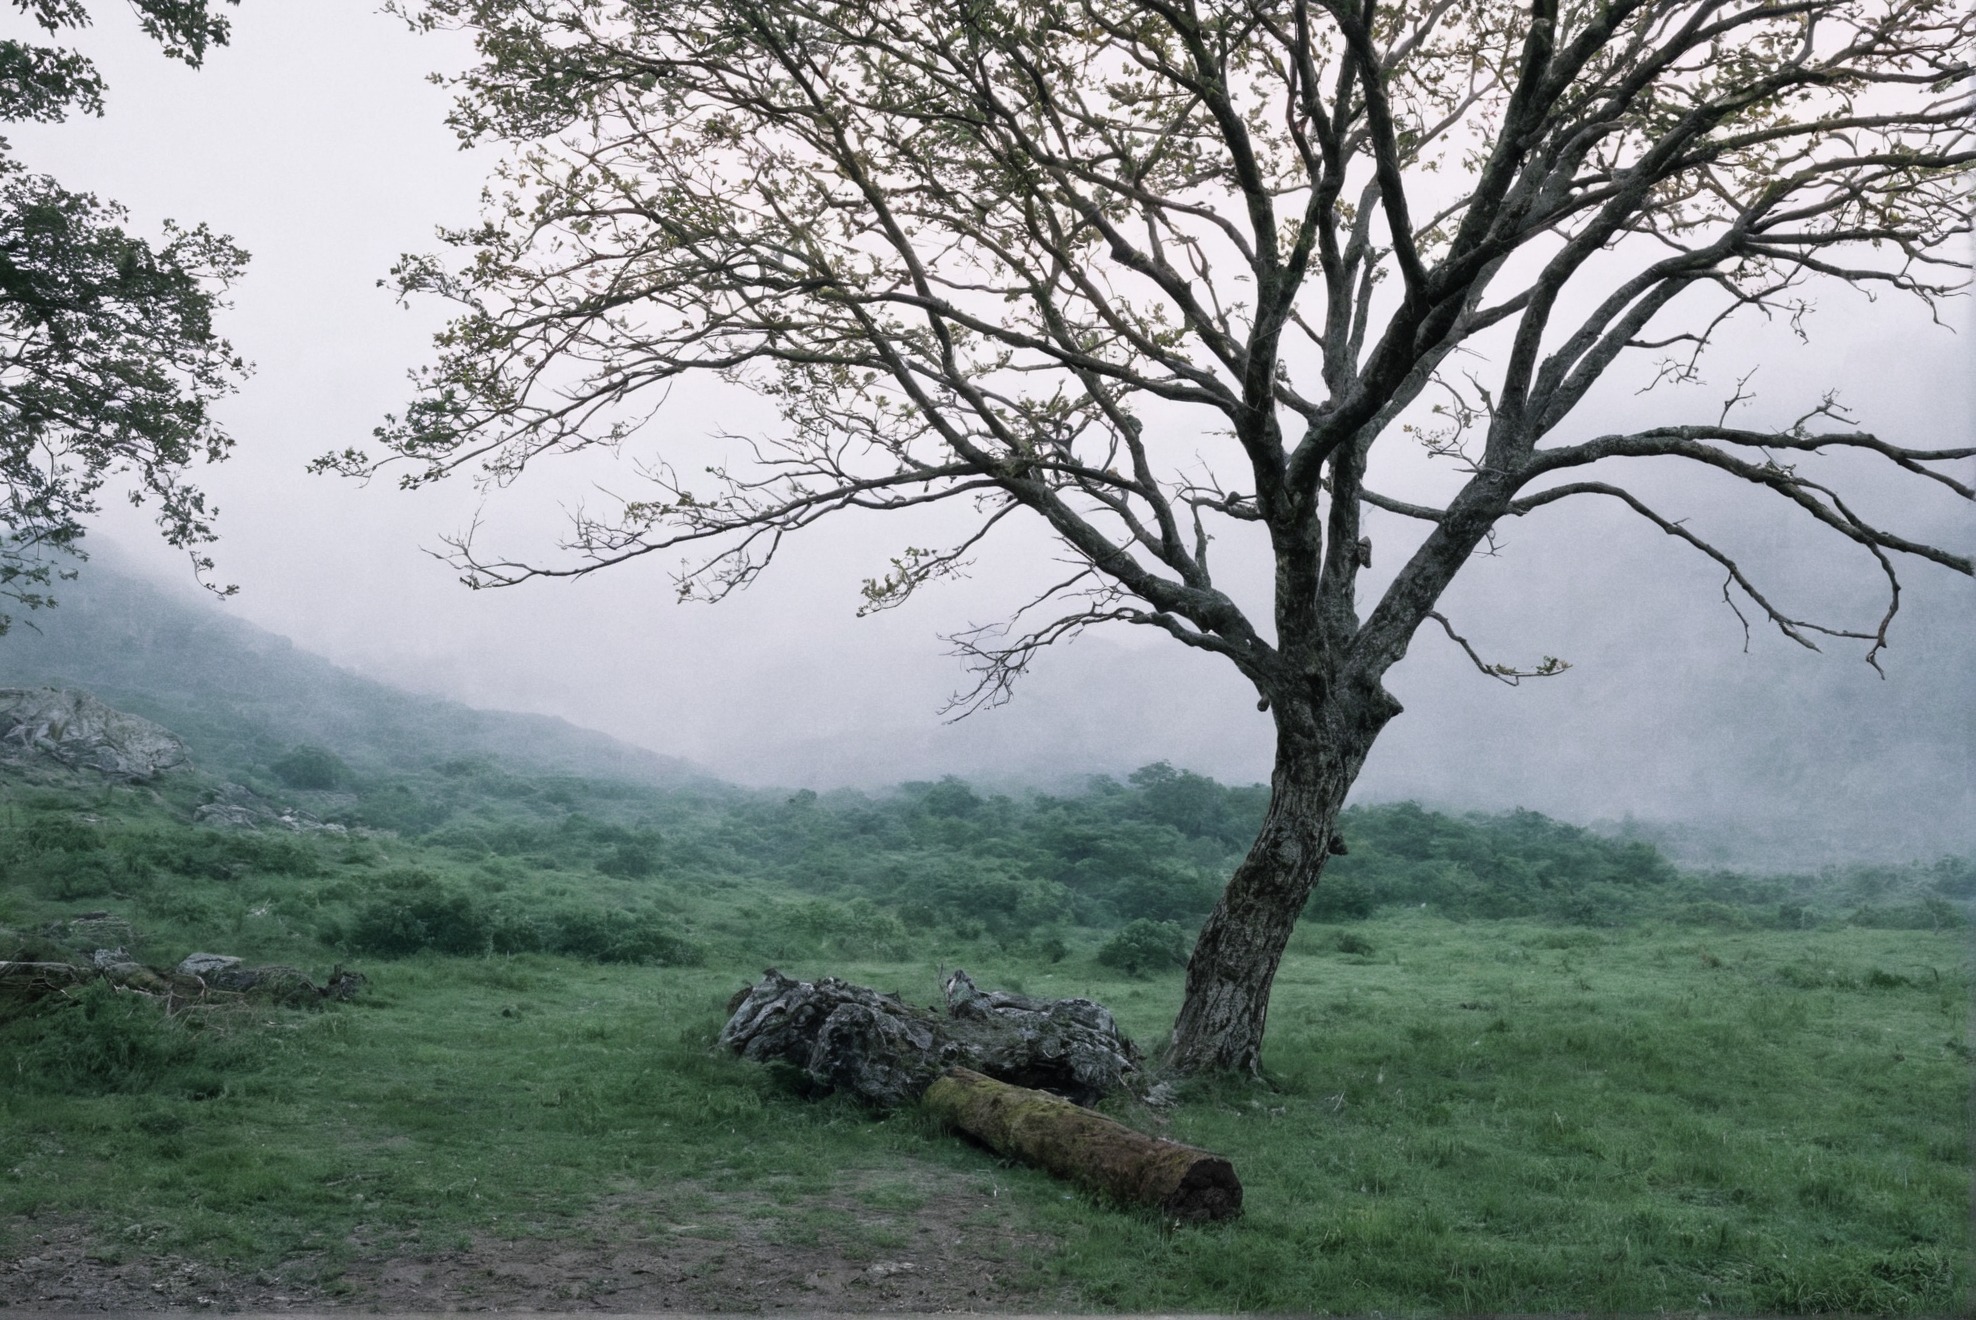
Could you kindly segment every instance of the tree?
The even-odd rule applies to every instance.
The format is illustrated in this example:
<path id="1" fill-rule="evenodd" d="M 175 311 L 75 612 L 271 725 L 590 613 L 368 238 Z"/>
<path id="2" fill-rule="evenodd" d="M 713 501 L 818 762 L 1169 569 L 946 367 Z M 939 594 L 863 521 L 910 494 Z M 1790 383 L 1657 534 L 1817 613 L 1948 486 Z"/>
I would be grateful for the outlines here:
<path id="1" fill-rule="evenodd" d="M 455 125 L 465 140 L 509 144 L 482 223 L 446 235 L 466 259 L 407 258 L 399 287 L 461 303 L 406 413 L 380 429 L 381 455 L 348 450 L 321 465 L 363 474 L 397 461 L 412 486 L 468 469 L 501 486 L 558 453 L 645 444 L 647 494 L 576 516 L 562 556 L 531 563 L 452 541 L 471 585 L 583 574 L 685 547 L 680 595 L 716 599 L 756 578 L 789 536 L 835 513 L 949 503 L 969 512 L 953 544 L 906 549 L 863 588 L 869 610 L 890 607 L 958 568 L 1009 519 L 1045 526 L 1074 564 L 1009 625 L 958 639 L 978 668 L 962 708 L 1001 698 L 1042 647 L 1099 623 L 1148 626 L 1235 664 L 1274 719 L 1277 747 L 1267 816 L 1196 941 L 1167 1063 L 1176 1070 L 1257 1069 L 1273 972 L 1329 852 L 1337 813 L 1375 738 L 1401 710 L 1382 680 L 1430 623 L 1506 683 L 1560 671 L 1557 659 L 1520 669 L 1483 660 L 1436 609 L 1445 589 L 1501 522 L 1568 500 L 1606 500 L 1716 563 L 1729 599 L 1808 647 L 1827 637 L 1885 647 L 1906 559 L 1971 574 L 1969 558 L 1871 522 L 1854 505 L 1862 461 L 1967 501 L 1973 490 L 1944 466 L 1976 449 L 1906 447 L 1861 428 L 1825 397 L 1782 426 L 1740 426 L 1713 407 L 1691 422 L 1603 432 L 1576 415 L 1603 377 L 1690 384 L 1725 327 L 1753 314 L 1800 319 L 1821 282 L 1910 295 L 1930 310 L 1965 280 L 1972 18 L 1941 0 L 1416 0 L 420 0 L 413 22 L 471 31 L 481 58 L 459 81 Z M 1879 618 L 1849 627 L 1802 619 L 1768 597 L 1731 553 L 1649 502 L 1629 477 L 1647 459 L 1677 460 L 1786 502 L 1879 565 L 1889 592 Z M 774 399 L 783 423 L 740 463 L 682 475 L 644 422 L 673 380 L 710 375 Z M 1209 568 L 1216 536 L 1264 539 L 1275 566 L 1267 612 L 1246 610 Z M 1386 454 L 1424 444 L 1458 479 L 1445 500 L 1402 499 L 1375 484 Z M 1383 590 L 1367 589 L 1372 518 L 1419 528 Z"/>
<path id="2" fill-rule="evenodd" d="M 211 324 L 224 287 L 241 272 L 247 256 L 222 235 L 167 223 L 158 245 L 124 232 L 124 208 L 26 169 L 0 138 L 0 484 L 0 596 L 31 608 L 47 604 L 54 563 L 63 553 L 74 554 L 106 483 L 126 477 L 132 502 L 153 501 L 166 542 L 188 551 L 201 574 L 212 565 L 200 548 L 214 540 L 206 497 L 183 475 L 191 463 L 222 460 L 233 442 L 210 416 L 209 405 L 232 389 L 246 367 Z M 91 60 L 74 50 L 0 38 L 0 122 L 61 122 L 73 113 L 101 115 L 106 87 Z M 196 67 L 230 32 L 216 0 L 130 0 L 143 29 L 169 56 Z M 88 26 L 90 14 L 81 0 L 11 0 L 46 34 Z"/>

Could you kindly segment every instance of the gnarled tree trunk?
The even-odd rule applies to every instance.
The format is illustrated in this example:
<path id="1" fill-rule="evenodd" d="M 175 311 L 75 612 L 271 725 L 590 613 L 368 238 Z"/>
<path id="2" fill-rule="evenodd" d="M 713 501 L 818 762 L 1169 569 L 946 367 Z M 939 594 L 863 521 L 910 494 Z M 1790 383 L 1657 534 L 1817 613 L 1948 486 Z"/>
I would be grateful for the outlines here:
<path id="1" fill-rule="evenodd" d="M 1399 709 L 1397 702 L 1376 685 L 1360 699 L 1275 704 L 1278 739 L 1270 802 L 1257 838 L 1200 931 L 1187 970 L 1185 995 L 1163 1066 L 1182 1075 L 1224 1070 L 1259 1075 L 1270 990 L 1283 952 L 1331 850 L 1338 814 L 1377 734 Z"/>

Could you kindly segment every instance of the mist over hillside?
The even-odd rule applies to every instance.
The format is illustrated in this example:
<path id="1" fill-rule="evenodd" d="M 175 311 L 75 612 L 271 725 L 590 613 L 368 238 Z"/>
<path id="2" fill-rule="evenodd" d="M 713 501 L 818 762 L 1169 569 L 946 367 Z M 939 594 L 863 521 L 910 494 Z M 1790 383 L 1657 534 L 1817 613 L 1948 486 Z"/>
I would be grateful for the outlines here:
<path id="1" fill-rule="evenodd" d="M 454 701 L 410 693 L 351 673 L 221 609 L 146 582 L 99 561 L 90 563 L 78 580 L 60 584 L 58 607 L 17 615 L 12 629 L 0 637 L 0 687 L 64 686 L 84 688 L 114 706 L 159 722 L 184 738 L 202 769 L 237 776 L 254 766 L 267 764 L 299 745 L 322 745 L 360 772 L 401 771 L 459 757 L 493 757 L 539 771 L 667 786 L 710 778 L 701 768 L 551 716 L 475 709 Z"/>
<path id="2" fill-rule="evenodd" d="M 1452 648 L 1427 642 L 1395 682 L 1408 710 L 1377 748 L 1353 797 L 1361 804 L 1413 800 L 1451 812 L 1529 809 L 1656 845 L 1682 864 L 1779 871 L 1839 864 L 1927 860 L 1976 848 L 1976 622 L 1938 582 L 1917 582 L 1883 681 L 1851 654 L 1810 654 L 1759 632 L 1745 655 L 1729 615 L 1692 609 L 1709 585 L 1698 580 L 1630 594 L 1622 619 L 1603 606 L 1600 581 L 1576 581 L 1556 562 L 1550 572 L 1522 573 L 1516 592 L 1480 573 L 1464 597 L 1493 653 L 1555 642 L 1577 667 L 1549 685 L 1509 689 L 1478 676 Z M 357 771 L 407 771 L 455 757 L 494 756 L 522 768 L 660 786 L 716 779 L 771 788 L 882 787 L 954 773 L 986 789 L 1079 791 L 1086 778 L 1165 760 L 1237 784 L 1267 777 L 1267 717 L 1208 660 L 1172 647 L 1130 648 L 1096 637 L 1051 655 L 1008 707 L 945 726 L 918 670 L 897 673 L 887 698 L 847 681 L 793 726 L 758 689 L 752 700 L 717 662 L 697 670 L 675 726 L 681 748 L 706 749 L 709 720 L 728 729 L 712 767 L 652 751 L 653 706 L 681 699 L 653 678 L 638 697 L 597 675 L 584 702 L 556 702 L 522 682 L 462 693 L 490 705 L 538 705 L 569 717 L 478 709 L 446 697 L 448 670 L 367 678 L 302 649 L 188 589 L 131 573 L 108 545 L 59 591 L 59 608 L 23 614 L 0 642 L 0 685 L 74 684 L 181 733 L 206 769 L 238 777 L 306 742 L 327 746 Z M 565 634 L 578 622 L 552 608 L 542 629 Z M 515 656 L 482 657 L 485 675 L 506 674 Z M 401 640 L 414 650 L 434 641 L 408 624 Z M 618 738 L 579 727 L 623 718 Z M 1654 656 L 1655 681 L 1639 682 L 1644 655 Z"/>

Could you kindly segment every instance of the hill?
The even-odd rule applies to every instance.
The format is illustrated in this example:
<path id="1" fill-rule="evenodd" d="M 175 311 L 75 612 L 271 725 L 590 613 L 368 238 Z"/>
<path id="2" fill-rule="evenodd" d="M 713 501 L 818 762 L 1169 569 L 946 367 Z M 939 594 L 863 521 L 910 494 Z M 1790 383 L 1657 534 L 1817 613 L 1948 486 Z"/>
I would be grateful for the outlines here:
<path id="1" fill-rule="evenodd" d="M 63 584 L 59 606 L 22 617 L 0 639 L 0 687 L 60 686 L 85 688 L 111 705 L 163 724 L 185 739 L 197 764 L 213 773 L 241 780 L 302 746 L 323 747 L 362 774 L 403 773 L 450 761 L 492 757 L 521 769 L 664 787 L 712 779 L 695 765 L 548 716 L 474 709 L 456 702 L 406 692 L 356 675 L 293 646 L 287 639 L 95 561 L 79 581 Z"/>

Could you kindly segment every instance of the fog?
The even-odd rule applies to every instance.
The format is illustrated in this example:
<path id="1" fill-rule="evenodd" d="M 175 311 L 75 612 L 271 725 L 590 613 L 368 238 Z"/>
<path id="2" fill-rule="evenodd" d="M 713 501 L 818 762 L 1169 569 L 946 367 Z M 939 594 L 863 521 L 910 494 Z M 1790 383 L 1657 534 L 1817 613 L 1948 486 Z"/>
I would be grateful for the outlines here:
<path id="1" fill-rule="evenodd" d="M 357 442 L 407 397 L 404 370 L 423 359 L 436 308 L 399 309 L 376 284 L 401 251 L 431 248 L 433 225 L 472 218 L 486 161 L 458 150 L 442 123 L 446 96 L 421 78 L 465 58 L 457 42 L 410 36 L 395 20 L 343 2 L 244 5 L 233 44 L 196 73 L 157 57 L 117 11 L 85 39 L 111 83 L 106 119 L 14 133 L 25 162 L 129 205 L 139 230 L 169 218 L 209 221 L 254 254 L 224 329 L 259 370 L 223 412 L 239 453 L 201 478 L 221 507 L 218 579 L 241 588 L 225 608 L 367 676 L 484 706 L 555 714 L 753 785 L 878 785 L 950 773 L 1004 783 L 1051 783 L 1162 759 L 1235 781 L 1267 776 L 1271 726 L 1231 667 L 1157 637 L 1096 633 L 1044 658 L 1009 705 L 950 724 L 941 706 L 967 678 L 939 636 L 1001 615 L 1049 560 L 1048 546 L 1018 534 L 985 550 L 972 575 L 880 617 L 857 619 L 858 587 L 925 527 L 867 520 L 818 529 L 754 588 L 716 607 L 675 604 L 665 565 L 640 563 L 583 580 L 468 593 L 428 550 L 477 513 L 466 484 L 409 494 L 304 474 L 310 457 Z M 1512 689 L 1480 675 L 1446 638 L 1423 633 L 1390 684 L 1406 706 L 1367 766 L 1359 796 L 1483 809 L 1529 806 L 1573 821 L 1697 826 L 1686 848 L 1747 862 L 1921 856 L 1976 847 L 1976 594 L 1963 578 L 1914 564 L 1882 680 L 1848 641 L 1815 655 L 1755 624 L 1747 645 L 1713 566 L 1627 514 L 1599 507 L 1549 511 L 1508 528 L 1499 556 L 1472 564 L 1446 610 L 1490 660 L 1568 659 L 1566 675 Z M 1915 444 L 1967 443 L 1976 383 L 1960 336 L 1902 308 L 1828 294 L 1804 347 L 1779 327 L 1751 327 L 1736 347 L 1766 405 L 1788 416 L 1832 384 L 1867 425 Z M 1768 572 L 1791 609 L 1870 621 L 1873 578 L 1830 537 L 1721 487 L 1670 485 L 1663 511 L 1704 525 Z M 683 391 L 660 419 L 670 442 L 770 422 L 758 402 Z M 184 562 L 150 538 L 142 514 L 109 507 L 95 540 L 142 574 L 185 586 Z M 503 499 L 490 510 L 497 533 L 518 547 L 550 545 L 571 484 Z M 1883 492 L 1904 529 L 1971 550 L 1967 505 L 1908 498 L 1905 485 Z M 1405 530 L 1374 525 L 1382 570 L 1398 564 Z M 1644 407 L 1621 391 L 1601 397 L 1604 409 Z"/>

